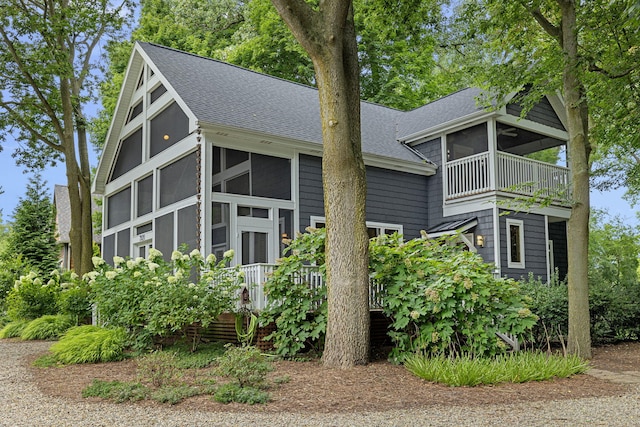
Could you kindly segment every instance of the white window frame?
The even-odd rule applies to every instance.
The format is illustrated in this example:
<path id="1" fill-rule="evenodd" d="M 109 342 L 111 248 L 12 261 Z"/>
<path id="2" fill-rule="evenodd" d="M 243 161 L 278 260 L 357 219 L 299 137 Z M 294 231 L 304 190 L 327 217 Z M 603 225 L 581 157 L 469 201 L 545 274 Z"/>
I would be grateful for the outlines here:
<path id="1" fill-rule="evenodd" d="M 510 219 L 506 219 L 506 230 L 507 252 L 507 260 L 508 268 L 521 269 L 525 269 L 525 255 L 524 232 L 524 223 L 522 220 Z M 519 240 L 520 262 L 513 262 L 511 255 L 512 240 L 511 229 L 512 225 L 518 227 Z"/>
<path id="2" fill-rule="evenodd" d="M 403 225 L 399 224 L 384 223 L 380 222 L 368 221 L 366 223 L 367 228 L 371 228 L 376 229 L 377 234 L 375 235 L 377 236 L 381 235 L 383 230 L 391 230 L 396 231 L 400 234 L 403 234 Z M 319 216 L 310 216 L 310 225 L 313 227 L 318 228 L 317 226 L 319 223 L 326 224 L 326 218 Z"/>

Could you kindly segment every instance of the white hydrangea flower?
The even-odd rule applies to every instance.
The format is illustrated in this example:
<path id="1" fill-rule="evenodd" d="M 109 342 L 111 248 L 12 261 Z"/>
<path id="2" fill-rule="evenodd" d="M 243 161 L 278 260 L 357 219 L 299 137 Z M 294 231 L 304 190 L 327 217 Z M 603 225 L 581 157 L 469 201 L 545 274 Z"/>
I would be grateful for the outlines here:
<path id="1" fill-rule="evenodd" d="M 148 269 L 152 272 L 153 272 L 160 266 L 156 263 L 151 262 L 151 263 L 148 264 Z"/>
<path id="2" fill-rule="evenodd" d="M 183 272 L 181 270 L 177 270 L 175 274 L 176 279 L 180 280 L 181 279 L 184 277 Z"/>
<path id="3" fill-rule="evenodd" d="M 196 285 L 192 282 L 188 284 L 188 288 L 191 288 L 192 289 L 196 287 Z"/>
<path id="4" fill-rule="evenodd" d="M 174 250 L 171 255 L 171 259 L 172 261 L 176 261 L 182 259 L 182 253 L 176 250 Z"/>
<path id="5" fill-rule="evenodd" d="M 191 251 L 189 255 L 193 258 L 201 258 L 201 255 L 199 250 L 197 249 L 195 249 Z"/>
<path id="6" fill-rule="evenodd" d="M 224 258 L 233 258 L 235 254 L 234 250 L 232 249 L 228 249 L 230 250 L 225 251 L 223 255 Z"/>
<path id="7" fill-rule="evenodd" d="M 55 285 L 55 281 L 52 279 L 50 279 L 47 283 L 48 286 L 53 286 Z"/>
<path id="8" fill-rule="evenodd" d="M 137 278 L 142 276 L 142 273 L 140 271 L 136 271 L 133 273 L 133 277 Z"/>
<path id="9" fill-rule="evenodd" d="M 207 256 L 206 261 L 209 264 L 214 264 L 216 261 L 216 256 L 212 253 Z"/>
<path id="10" fill-rule="evenodd" d="M 420 313 L 419 312 L 415 310 L 410 313 L 410 317 L 414 320 L 416 320 L 420 317 Z"/>
<path id="11" fill-rule="evenodd" d="M 134 263 L 135 261 L 135 265 L 138 265 L 144 261 L 144 258 L 140 257 L 136 257 Z"/>
<path id="12" fill-rule="evenodd" d="M 148 258 L 149 260 L 153 260 L 159 258 L 161 258 L 163 255 L 160 251 L 154 248 L 150 248 Z"/>
<path id="13" fill-rule="evenodd" d="M 95 268 L 96 268 L 105 263 L 105 261 L 100 257 L 92 257 L 92 262 Z"/>
<path id="14" fill-rule="evenodd" d="M 43 283 L 41 279 L 40 278 L 36 278 L 33 280 L 33 284 L 38 285 L 43 285 Z"/>
<path id="15" fill-rule="evenodd" d="M 125 261 L 124 258 L 123 258 L 119 256 L 114 256 L 113 259 L 114 266 L 118 266 L 124 262 Z"/>
<path id="16" fill-rule="evenodd" d="M 37 276 L 37 275 L 34 271 L 30 271 L 26 277 L 27 279 L 32 280 L 36 278 Z"/>
<path id="17" fill-rule="evenodd" d="M 77 280 L 79 277 L 77 273 L 73 272 L 72 272 L 70 276 L 72 280 Z"/>
<path id="18" fill-rule="evenodd" d="M 190 260 L 190 255 L 186 254 L 185 254 L 182 256 L 182 260 L 186 262 Z"/>
<path id="19" fill-rule="evenodd" d="M 52 276 L 57 277 L 61 274 L 60 273 L 58 269 L 55 269 L 50 272 L 51 277 Z"/>
<path id="20" fill-rule="evenodd" d="M 167 278 L 167 282 L 170 284 L 174 284 L 178 281 L 177 280 L 175 276 L 168 276 Z"/>
<path id="21" fill-rule="evenodd" d="M 109 280 L 113 280 L 116 276 L 117 278 L 117 273 L 114 271 L 108 271 L 105 273 L 105 277 Z"/>

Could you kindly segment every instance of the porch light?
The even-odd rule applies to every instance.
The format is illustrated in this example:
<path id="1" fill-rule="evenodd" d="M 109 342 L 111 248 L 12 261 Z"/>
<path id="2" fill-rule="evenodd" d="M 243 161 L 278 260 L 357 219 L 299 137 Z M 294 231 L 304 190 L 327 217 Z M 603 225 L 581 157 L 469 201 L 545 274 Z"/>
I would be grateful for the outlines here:
<path id="1" fill-rule="evenodd" d="M 165 134 L 163 137 L 163 138 L 166 142 L 167 139 L 168 141 L 170 137 L 169 136 L 169 135 Z"/>
<path id="2" fill-rule="evenodd" d="M 484 236 L 479 234 L 477 235 L 476 236 L 476 246 L 480 247 L 484 247 Z"/>

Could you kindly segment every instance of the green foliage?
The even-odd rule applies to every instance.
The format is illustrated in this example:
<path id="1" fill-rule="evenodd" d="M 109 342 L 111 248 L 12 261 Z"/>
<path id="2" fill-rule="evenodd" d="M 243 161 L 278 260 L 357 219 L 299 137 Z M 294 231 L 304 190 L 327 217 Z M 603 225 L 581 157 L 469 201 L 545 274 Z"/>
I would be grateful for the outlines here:
<path id="1" fill-rule="evenodd" d="M 181 377 L 180 372 L 176 365 L 177 358 L 175 353 L 164 351 L 156 351 L 143 356 L 137 359 L 137 374 L 140 381 L 144 383 L 149 383 L 155 387 L 161 387 L 175 385 Z"/>
<path id="2" fill-rule="evenodd" d="M 506 382 L 519 383 L 534 381 L 543 381 L 558 378 L 563 378 L 586 372 L 588 368 L 588 363 L 576 356 L 568 356 L 550 355 L 540 352 L 517 352 L 509 354 L 501 355 L 494 358 L 476 358 L 465 356 L 450 358 L 441 355 L 428 357 L 418 354 L 410 355 L 405 359 L 404 366 L 413 374 L 428 381 L 446 384 L 452 386 L 471 386 L 497 384 Z"/>
<path id="3" fill-rule="evenodd" d="M 127 334 L 123 328 L 104 328 L 88 325 L 71 328 L 57 343 L 55 343 L 51 346 L 50 350 L 62 364 L 72 364 L 106 362 L 120 360 L 124 357 L 123 353 L 127 342 Z"/>
<path id="4" fill-rule="evenodd" d="M 273 369 L 271 365 L 256 347 L 250 346 L 245 346 L 237 347 L 229 346 L 227 350 L 223 356 L 219 358 L 219 364 L 216 370 L 216 373 L 223 376 L 230 377 L 237 381 L 238 387 L 243 388 L 247 387 L 258 388 L 263 387 L 265 383 L 267 373 Z"/>
<path id="5" fill-rule="evenodd" d="M 20 279 L 20 277 L 29 273 L 32 269 L 21 254 L 16 255 L 5 252 L 0 253 L 0 314 L 6 310 L 6 299 L 10 291 L 14 286 L 15 282 Z"/>
<path id="6" fill-rule="evenodd" d="M 20 334 L 20 338 L 24 340 L 47 340 L 56 339 L 63 335 L 66 331 L 75 325 L 75 319 L 68 315 L 46 315 L 31 321 Z"/>
<path id="7" fill-rule="evenodd" d="M 594 282 L 590 284 L 589 295 L 591 333 L 594 345 L 640 338 L 640 326 L 637 321 L 640 315 L 640 284 L 626 286 L 607 282 Z M 527 281 L 521 283 L 522 293 L 531 300 L 531 310 L 539 316 L 539 322 L 533 329 L 532 334 L 533 344 L 541 348 L 545 348 L 551 343 L 566 341 L 568 320 L 568 300 L 566 283 L 553 280 L 547 284 L 530 277 Z"/>
<path id="8" fill-rule="evenodd" d="M 520 293 L 516 282 L 508 279 L 494 278 L 491 266 L 485 264 L 478 254 L 460 249 L 444 240 L 421 238 L 404 242 L 398 234 L 390 236 L 383 235 L 373 240 L 370 246 L 370 264 L 372 278 L 378 282 L 384 284 L 384 313 L 392 319 L 389 335 L 395 344 L 390 356 L 392 360 L 401 361 L 408 354 L 416 352 L 431 354 L 468 354 L 474 357 L 495 355 L 505 350 L 505 343 L 496 336 L 497 331 L 522 337 L 536 323 L 537 317 L 531 313 Z"/>
<path id="9" fill-rule="evenodd" d="M 173 346 L 163 351 L 172 352 L 175 356 L 175 367 L 181 369 L 200 369 L 209 367 L 215 363 L 219 357 L 223 355 L 225 351 L 224 343 L 220 342 L 212 342 L 214 343 L 205 344 L 198 346 L 197 351 L 193 351 L 191 347 L 187 347 L 182 345 Z"/>
<path id="10" fill-rule="evenodd" d="M 269 401 L 269 393 L 254 387 L 242 387 L 234 383 L 228 383 L 219 387 L 214 396 L 214 400 L 218 402 L 227 404 L 228 403 L 234 402 L 250 404 L 262 404 Z"/>
<path id="11" fill-rule="evenodd" d="M 30 322 L 30 320 L 17 320 L 9 323 L 4 326 L 0 331 L 0 339 L 12 338 L 19 337 L 24 329 Z"/>
<path id="12" fill-rule="evenodd" d="M 196 249 L 189 254 L 174 250 L 170 262 L 164 261 L 160 252 L 152 248 L 147 260 L 140 258 L 125 260 L 119 257 L 114 257 L 114 268 L 99 258 L 94 258 L 95 272 L 88 273 L 86 277 L 91 287 L 91 295 L 98 308 L 101 322 L 107 325 L 124 327 L 129 331 L 134 348 L 141 350 L 151 348 L 154 339 L 182 332 L 190 325 L 198 323 L 205 328 L 222 313 L 234 310 L 238 291 L 243 277 L 238 269 L 224 269 L 233 256 L 233 251 L 228 251 L 223 259 L 218 262 L 212 254 L 205 260 Z M 198 281 L 194 281 L 191 274 L 196 271 L 200 272 Z"/>
<path id="13" fill-rule="evenodd" d="M 175 385 L 162 387 L 152 391 L 151 392 L 149 397 L 154 400 L 160 403 L 168 403 L 172 405 L 179 403 L 186 398 L 202 394 L 201 388 L 184 384 L 182 385 Z"/>
<path id="14" fill-rule="evenodd" d="M 57 279 L 57 270 L 53 270 L 51 279 L 46 282 L 34 272 L 21 276 L 9 293 L 6 300 L 8 317 L 13 320 L 26 319 L 35 319 L 47 315 L 52 315 L 58 313 L 57 298 L 61 288 Z"/>
<path id="15" fill-rule="evenodd" d="M 118 403 L 139 401 L 145 399 L 148 395 L 148 389 L 144 386 L 138 383 L 123 382 L 115 381 L 105 381 L 94 379 L 91 385 L 86 388 L 82 391 L 82 395 L 84 398 L 93 397 L 98 397 L 105 399 L 113 400 Z"/>
<path id="16" fill-rule="evenodd" d="M 26 196 L 20 199 L 13 213 L 14 221 L 12 226 L 6 251 L 13 257 L 20 255 L 37 271 L 42 273 L 51 271 L 57 267 L 59 251 L 55 237 L 55 217 L 53 204 L 47 194 L 47 183 L 39 174 L 35 174 L 29 181 Z"/>
<path id="17" fill-rule="evenodd" d="M 292 357 L 307 347 L 319 350 L 323 349 L 327 315 L 326 286 L 312 289 L 301 272 L 305 265 L 311 264 L 319 266 L 320 273 L 324 275 L 325 267 L 324 254 L 325 230 L 308 228 L 307 233 L 299 235 L 295 240 L 290 241 L 285 253 L 291 254 L 280 260 L 278 267 L 268 279 L 265 285 L 265 291 L 269 297 L 267 307 L 261 314 L 261 321 L 264 325 L 275 321 L 276 330 L 264 339 L 272 341 L 277 354 L 286 357 Z"/>

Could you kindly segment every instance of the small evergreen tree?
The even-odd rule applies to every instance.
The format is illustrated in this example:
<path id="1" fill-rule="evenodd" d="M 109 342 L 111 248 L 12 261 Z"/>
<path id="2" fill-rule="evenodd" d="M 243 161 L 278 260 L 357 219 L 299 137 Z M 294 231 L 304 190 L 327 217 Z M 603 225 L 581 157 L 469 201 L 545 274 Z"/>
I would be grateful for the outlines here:
<path id="1" fill-rule="evenodd" d="M 13 257 L 22 256 L 23 260 L 30 264 L 36 270 L 42 272 L 49 272 L 57 267 L 59 249 L 55 237 L 55 216 L 53 203 L 46 193 L 46 181 L 42 181 L 41 174 L 37 173 L 29 181 L 25 197 L 20 199 L 13 213 L 14 221 L 5 252 L 6 256 Z"/>

